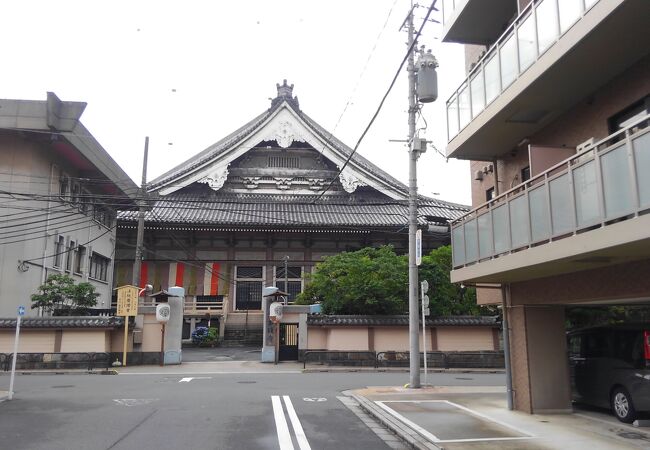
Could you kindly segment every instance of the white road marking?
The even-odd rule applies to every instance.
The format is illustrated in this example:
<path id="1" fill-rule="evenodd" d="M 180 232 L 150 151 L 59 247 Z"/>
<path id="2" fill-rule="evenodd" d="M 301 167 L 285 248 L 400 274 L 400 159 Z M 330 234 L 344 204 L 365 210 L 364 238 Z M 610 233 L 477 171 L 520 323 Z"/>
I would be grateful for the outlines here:
<path id="1" fill-rule="evenodd" d="M 411 421 L 406 418 L 385 404 L 381 401 L 374 402 L 379 405 L 383 409 L 387 412 L 415 430 L 422 435 L 430 440 L 434 442 L 440 442 L 439 438 L 418 425 Z"/>
<path id="2" fill-rule="evenodd" d="M 191 381 L 195 379 L 210 379 L 213 377 L 186 377 L 179 380 L 179 383 L 185 382 L 189 383 Z"/>
<path id="3" fill-rule="evenodd" d="M 307 440 L 306 436 L 302 427 L 299 419 L 294 409 L 291 401 L 288 395 L 283 396 L 283 397 L 286 408 L 294 431 L 300 450 L 312 450 Z"/>
<path id="4" fill-rule="evenodd" d="M 492 422 L 510 429 L 522 434 L 528 437 L 534 437 L 534 435 L 517 427 L 493 418 L 473 410 L 458 404 L 448 401 L 444 401 L 447 403 L 471 414 L 477 417 L 484 419 L 484 420 Z"/>
<path id="5" fill-rule="evenodd" d="M 271 396 L 275 421 L 279 444 L 281 450 L 294 450 L 294 448 L 282 406 L 279 396 Z"/>
<path id="6" fill-rule="evenodd" d="M 327 401 L 327 398 L 317 397 L 319 398 L 303 398 L 303 401 L 308 402 L 323 402 Z"/>
<path id="7" fill-rule="evenodd" d="M 535 435 L 511 425 L 460 405 L 446 400 L 387 400 L 385 401 L 375 401 L 378 405 L 395 417 L 412 427 L 421 434 L 435 442 L 444 443 L 479 442 L 484 441 L 518 440 L 533 439 Z M 446 403 L 483 420 L 497 424 L 510 429 L 526 436 L 510 437 L 482 438 L 454 439 L 440 439 L 395 411 L 383 403 Z"/>
<path id="8" fill-rule="evenodd" d="M 153 402 L 159 400 L 156 398 L 146 398 L 142 399 L 113 399 L 113 401 L 119 405 L 124 406 L 136 406 L 145 405 Z"/>

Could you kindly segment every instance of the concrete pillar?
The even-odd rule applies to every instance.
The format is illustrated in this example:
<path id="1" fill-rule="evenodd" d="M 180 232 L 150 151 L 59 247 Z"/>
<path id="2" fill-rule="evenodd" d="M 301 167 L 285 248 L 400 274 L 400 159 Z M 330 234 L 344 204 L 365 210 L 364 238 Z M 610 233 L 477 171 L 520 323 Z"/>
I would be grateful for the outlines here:
<path id="1" fill-rule="evenodd" d="M 530 413 L 560 413 L 572 411 L 565 328 L 564 306 L 520 306 L 509 307 L 511 359 L 515 409 Z"/>
<path id="2" fill-rule="evenodd" d="M 181 364 L 182 360 L 182 351 L 181 347 L 182 341 L 183 315 L 183 304 L 185 296 L 185 290 L 181 287 L 174 286 L 168 289 L 169 296 L 168 301 L 170 308 L 170 318 L 165 327 L 165 343 L 164 364 L 167 365 Z"/>

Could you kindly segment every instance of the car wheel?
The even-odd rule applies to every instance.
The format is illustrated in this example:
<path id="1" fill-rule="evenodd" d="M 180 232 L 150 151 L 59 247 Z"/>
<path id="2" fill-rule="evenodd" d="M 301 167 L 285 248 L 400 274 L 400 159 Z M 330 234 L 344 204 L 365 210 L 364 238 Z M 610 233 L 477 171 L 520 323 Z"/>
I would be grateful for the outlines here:
<path id="1" fill-rule="evenodd" d="M 626 389 L 622 387 L 616 387 L 612 393 L 611 400 L 611 406 L 614 413 L 619 420 L 625 423 L 632 423 L 636 417 L 636 413 L 630 396 Z"/>

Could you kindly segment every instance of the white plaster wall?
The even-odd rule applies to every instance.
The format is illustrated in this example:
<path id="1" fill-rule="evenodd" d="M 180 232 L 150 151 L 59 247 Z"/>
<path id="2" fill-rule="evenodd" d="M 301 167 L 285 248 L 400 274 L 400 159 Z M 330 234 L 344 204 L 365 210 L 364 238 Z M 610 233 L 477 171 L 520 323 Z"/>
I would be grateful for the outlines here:
<path id="1" fill-rule="evenodd" d="M 467 327 L 439 327 L 437 330 L 437 342 L 439 351 L 469 351 L 494 350 L 494 345 L 493 341 L 492 328 L 486 327 L 477 328 Z"/>
<path id="2" fill-rule="evenodd" d="M 49 353 L 54 352 L 55 338 L 55 330 L 31 330 L 21 329 L 18 348 L 18 353 Z M 2 330 L 0 333 L 0 353 L 13 353 L 15 330 Z"/>
<path id="3" fill-rule="evenodd" d="M 61 352 L 103 352 L 110 351 L 110 349 L 106 347 L 106 337 L 107 331 L 103 329 L 97 329 L 95 330 L 63 330 L 61 341 Z"/>
<path id="4" fill-rule="evenodd" d="M 369 351 L 369 331 L 367 327 L 337 327 L 335 328 L 330 328 L 327 344 L 327 349 L 332 350 Z"/>

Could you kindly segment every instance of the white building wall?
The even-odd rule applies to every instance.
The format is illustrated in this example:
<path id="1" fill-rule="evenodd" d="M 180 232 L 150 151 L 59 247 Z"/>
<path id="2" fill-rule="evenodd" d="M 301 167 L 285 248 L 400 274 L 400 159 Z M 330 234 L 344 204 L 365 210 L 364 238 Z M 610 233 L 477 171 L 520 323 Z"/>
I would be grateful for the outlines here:
<path id="1" fill-rule="evenodd" d="M 62 255 L 62 268 L 54 268 L 55 239 L 58 234 L 64 236 L 66 246 L 71 239 L 78 245 L 85 245 L 87 258 L 93 250 L 112 260 L 115 232 L 93 220 L 91 216 L 81 213 L 76 206 L 59 202 L 33 199 L 7 202 L 7 198 L 0 209 L 0 317 L 15 317 L 18 305 L 24 305 L 27 310 L 26 316 L 36 316 L 39 311 L 31 309 L 31 296 L 49 274 L 64 272 L 66 254 Z M 59 192 L 59 180 L 62 172 L 73 177 L 81 176 L 66 165 L 57 154 L 43 145 L 15 136 L 0 136 L 0 190 L 11 192 L 38 194 L 46 197 Z M 110 307 L 113 266 L 109 266 L 107 281 L 88 280 L 89 259 L 85 258 L 83 274 L 68 272 L 77 282 L 90 281 L 99 292 L 98 307 Z M 45 253 L 46 257 L 44 267 L 42 258 Z M 20 263 L 29 260 L 25 265 Z"/>

